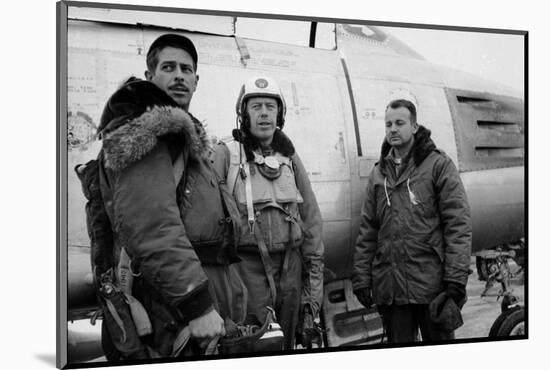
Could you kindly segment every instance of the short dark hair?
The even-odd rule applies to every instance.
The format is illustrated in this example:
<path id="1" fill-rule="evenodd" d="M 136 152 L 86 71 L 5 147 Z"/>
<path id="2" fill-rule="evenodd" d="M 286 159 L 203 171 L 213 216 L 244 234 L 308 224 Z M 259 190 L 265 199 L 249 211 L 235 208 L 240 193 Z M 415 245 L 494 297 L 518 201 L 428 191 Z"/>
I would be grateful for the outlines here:
<path id="1" fill-rule="evenodd" d="M 181 49 L 189 53 L 192 58 L 195 72 L 197 71 L 198 55 L 193 42 L 188 38 L 184 36 L 176 34 L 164 34 L 157 38 L 151 45 L 147 53 L 146 62 L 148 70 L 153 73 L 158 65 L 158 55 L 165 47 L 171 47 Z"/>
<path id="2" fill-rule="evenodd" d="M 387 105 L 386 110 L 387 112 L 388 108 L 395 109 L 402 107 L 408 109 L 410 113 L 411 119 L 411 123 L 414 124 L 417 122 L 417 114 L 415 105 L 411 101 L 404 99 L 397 99 L 392 101 Z"/>

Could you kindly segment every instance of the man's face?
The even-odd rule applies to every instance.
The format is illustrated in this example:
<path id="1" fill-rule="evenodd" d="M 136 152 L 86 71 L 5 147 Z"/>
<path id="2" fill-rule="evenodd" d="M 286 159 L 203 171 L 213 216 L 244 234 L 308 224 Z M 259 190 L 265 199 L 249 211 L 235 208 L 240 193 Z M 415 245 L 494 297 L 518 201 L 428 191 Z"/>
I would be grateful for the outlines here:
<path id="1" fill-rule="evenodd" d="M 158 62 L 154 72 L 148 71 L 145 72 L 146 78 L 164 91 L 179 105 L 187 111 L 192 97 L 198 83 L 199 77 L 196 73 L 191 55 L 184 50 L 172 47 L 166 47 L 158 53 Z"/>
<path id="2" fill-rule="evenodd" d="M 276 98 L 266 97 L 253 97 L 247 100 L 246 111 L 250 120 L 250 133 L 260 140 L 260 141 L 270 143 L 276 129 L 278 110 L 278 104 Z"/>
<path id="3" fill-rule="evenodd" d="M 410 145 L 412 139 L 417 130 L 417 123 L 411 123 L 410 111 L 404 107 L 399 107 L 395 109 L 389 107 L 385 114 L 385 125 L 386 139 L 389 144 L 397 149 L 406 148 Z"/>

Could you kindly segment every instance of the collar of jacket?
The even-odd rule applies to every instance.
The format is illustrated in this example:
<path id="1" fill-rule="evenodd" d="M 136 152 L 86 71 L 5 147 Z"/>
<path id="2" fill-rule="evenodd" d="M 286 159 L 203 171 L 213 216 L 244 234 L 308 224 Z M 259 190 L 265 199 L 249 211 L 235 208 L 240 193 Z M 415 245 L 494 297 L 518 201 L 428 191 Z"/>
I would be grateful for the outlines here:
<path id="1" fill-rule="evenodd" d="M 254 161 L 254 156 L 253 152 L 258 149 L 261 154 L 261 146 L 259 140 L 244 131 L 235 128 L 232 133 L 234 139 L 242 144 L 243 146 L 247 161 Z M 295 154 L 295 148 L 289 137 L 280 129 L 276 129 L 272 140 L 271 147 L 275 153 L 277 152 L 284 156 L 289 158 Z"/>
<path id="2" fill-rule="evenodd" d="M 170 135 L 181 137 L 183 146 L 190 145 L 189 155 L 196 160 L 207 155 L 208 140 L 205 130 L 200 122 L 181 108 L 166 106 L 154 106 L 135 118 L 105 135 L 103 139 L 103 147 L 105 163 L 105 167 L 117 172 L 126 168 L 131 164 L 139 160 L 152 151 L 158 143 L 159 137 Z"/>
<path id="3" fill-rule="evenodd" d="M 406 172 L 405 167 L 407 167 L 412 157 L 415 167 L 418 167 L 430 153 L 434 151 L 437 148 L 431 138 L 431 131 L 420 124 L 419 127 L 414 137 L 414 143 L 407 157 L 402 159 L 402 168 L 400 176 Z M 391 159 L 387 158 L 392 146 L 384 139 L 381 150 L 381 156 L 379 161 L 380 165 L 380 169 L 383 173 L 387 173 Z"/>

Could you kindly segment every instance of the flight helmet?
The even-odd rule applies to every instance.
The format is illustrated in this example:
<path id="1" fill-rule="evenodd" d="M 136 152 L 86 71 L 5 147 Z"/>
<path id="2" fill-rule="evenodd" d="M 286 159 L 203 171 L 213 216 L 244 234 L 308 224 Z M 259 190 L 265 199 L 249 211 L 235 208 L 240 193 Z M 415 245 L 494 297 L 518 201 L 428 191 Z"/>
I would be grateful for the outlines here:
<path id="1" fill-rule="evenodd" d="M 278 102 L 277 127 L 283 129 L 286 112 L 286 104 L 280 88 L 275 79 L 265 76 L 257 76 L 247 80 L 242 86 L 236 104 L 236 112 L 242 129 L 248 130 L 250 128 L 250 124 L 248 116 L 246 113 L 246 103 L 249 98 L 262 96 L 275 98 Z"/>

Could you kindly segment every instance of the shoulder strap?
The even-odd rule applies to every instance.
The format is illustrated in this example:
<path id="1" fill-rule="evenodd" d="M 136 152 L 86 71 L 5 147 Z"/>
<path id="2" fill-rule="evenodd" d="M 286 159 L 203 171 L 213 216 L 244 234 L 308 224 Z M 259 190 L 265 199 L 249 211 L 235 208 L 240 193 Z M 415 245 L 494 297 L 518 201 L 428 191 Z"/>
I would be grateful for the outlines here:
<path id="1" fill-rule="evenodd" d="M 239 173 L 239 167 L 235 165 L 231 165 L 228 172 L 227 183 L 228 189 L 231 195 L 232 194 L 233 194 L 234 189 L 237 179 L 237 177 Z"/>
<path id="2" fill-rule="evenodd" d="M 245 180 L 245 190 L 247 207 L 248 225 L 252 234 L 253 232 L 255 221 L 255 214 L 253 206 L 253 197 L 251 180 L 251 176 L 250 167 L 248 161 L 244 165 L 244 170 L 246 175 Z"/>
<path id="3" fill-rule="evenodd" d="M 257 242 L 260 254 L 270 289 L 273 307 L 275 307 L 276 299 L 276 287 L 273 276 L 274 270 L 273 264 L 267 247 L 261 232 L 259 225 L 255 225 L 255 215 L 252 198 L 252 189 L 250 167 L 248 162 L 244 163 L 245 180 L 245 190 L 246 196 L 248 225 Z"/>
<path id="4" fill-rule="evenodd" d="M 230 161 L 230 165 L 227 177 L 227 182 L 228 188 L 231 194 L 233 194 L 234 188 L 237 180 L 237 176 L 241 173 L 243 165 L 240 160 L 246 161 L 246 157 L 243 151 L 242 144 L 234 140 L 226 143 L 226 144 L 230 152 L 231 159 Z"/>
<path id="5" fill-rule="evenodd" d="M 221 199 L 224 207 L 225 214 L 230 217 L 226 221 L 231 220 L 233 239 L 231 243 L 232 247 L 229 252 L 229 258 L 234 262 L 240 261 L 237 254 L 237 249 L 241 232 L 241 216 L 232 193 L 228 189 L 228 187 L 223 175 L 218 172 L 215 167 L 209 161 L 205 161 L 206 166 L 210 169 L 217 181 Z"/>

